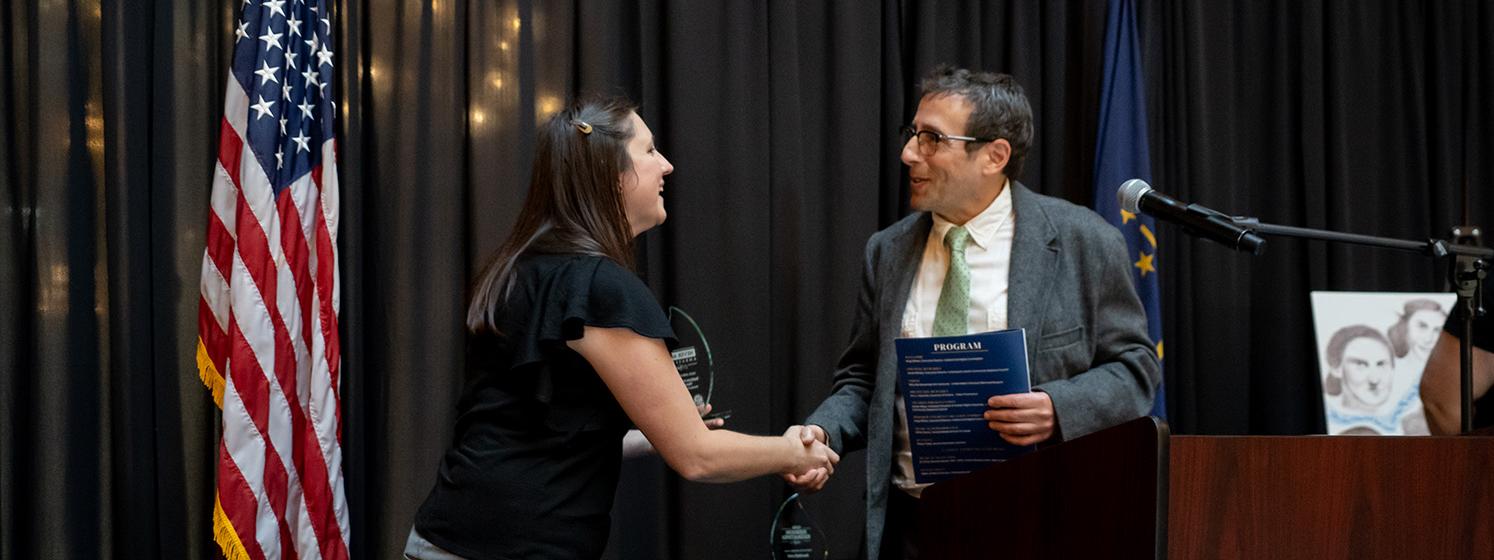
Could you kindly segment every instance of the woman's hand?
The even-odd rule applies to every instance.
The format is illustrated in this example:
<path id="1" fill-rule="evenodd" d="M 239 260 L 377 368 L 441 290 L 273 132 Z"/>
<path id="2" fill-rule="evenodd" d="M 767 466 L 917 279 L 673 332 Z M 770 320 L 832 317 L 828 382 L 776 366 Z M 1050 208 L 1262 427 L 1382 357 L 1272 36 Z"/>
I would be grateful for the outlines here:
<path id="1" fill-rule="evenodd" d="M 795 425 L 786 431 L 782 437 L 796 447 L 798 451 L 794 468 L 781 474 L 790 475 L 795 479 L 807 482 L 806 486 L 822 486 L 832 473 L 839 460 L 838 454 L 824 443 L 817 440 L 800 437 L 800 432 Z"/>
<path id="2" fill-rule="evenodd" d="M 719 418 L 705 419 L 704 417 L 710 413 L 712 409 L 712 405 L 708 403 L 696 406 L 699 417 L 702 417 L 703 422 L 707 428 L 713 430 L 721 428 L 725 425 L 725 418 Z"/>
<path id="3" fill-rule="evenodd" d="M 802 494 L 808 494 L 820 491 L 827 484 L 834 465 L 838 462 L 838 455 L 830 468 L 816 468 L 801 472 L 785 472 L 780 474 L 785 482 Z M 827 444 L 828 438 L 822 427 L 814 425 L 790 426 L 784 433 L 784 437 L 797 439 L 806 447 L 812 447 L 817 444 L 822 446 Z"/>
<path id="4" fill-rule="evenodd" d="M 830 448 L 819 442 L 814 442 L 803 448 L 808 461 L 800 464 L 800 470 L 781 473 L 782 478 L 787 481 L 798 491 L 806 494 L 820 491 L 828 482 L 839 459 L 838 455 Z M 797 440 L 797 437 L 785 434 L 785 437 Z"/>

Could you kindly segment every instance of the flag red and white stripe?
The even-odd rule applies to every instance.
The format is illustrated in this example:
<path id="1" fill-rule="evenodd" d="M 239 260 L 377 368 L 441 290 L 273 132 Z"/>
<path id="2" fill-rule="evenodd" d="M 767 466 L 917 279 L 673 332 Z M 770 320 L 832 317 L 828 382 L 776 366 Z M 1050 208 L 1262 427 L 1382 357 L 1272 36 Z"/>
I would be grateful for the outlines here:
<path id="1" fill-rule="evenodd" d="M 222 410 L 213 523 L 216 541 L 229 560 L 297 558 L 346 559 L 349 554 L 349 523 L 341 466 L 339 386 L 340 350 L 338 331 L 339 290 L 337 240 L 339 206 L 331 96 L 332 58 L 327 0 L 246 0 L 236 29 L 234 62 L 227 83 L 202 270 L 197 353 L 198 372 Z"/>

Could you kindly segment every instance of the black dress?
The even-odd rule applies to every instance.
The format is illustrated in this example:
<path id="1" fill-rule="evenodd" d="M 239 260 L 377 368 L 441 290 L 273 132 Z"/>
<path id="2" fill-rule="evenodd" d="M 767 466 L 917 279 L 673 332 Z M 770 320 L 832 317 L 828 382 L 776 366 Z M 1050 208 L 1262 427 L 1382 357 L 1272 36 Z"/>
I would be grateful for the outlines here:
<path id="1" fill-rule="evenodd" d="M 470 558 L 597 558 L 605 547 L 621 461 L 621 440 L 631 423 L 590 364 L 564 344 L 582 337 L 584 326 L 629 328 L 643 336 L 671 341 L 674 335 L 656 299 L 636 275 L 609 259 L 588 255 L 524 255 L 515 263 L 515 287 L 498 319 L 503 337 L 469 335 L 467 346 L 469 386 L 460 403 L 454 442 L 441 461 L 436 484 L 416 515 L 415 529 L 430 542 L 453 553 Z"/>

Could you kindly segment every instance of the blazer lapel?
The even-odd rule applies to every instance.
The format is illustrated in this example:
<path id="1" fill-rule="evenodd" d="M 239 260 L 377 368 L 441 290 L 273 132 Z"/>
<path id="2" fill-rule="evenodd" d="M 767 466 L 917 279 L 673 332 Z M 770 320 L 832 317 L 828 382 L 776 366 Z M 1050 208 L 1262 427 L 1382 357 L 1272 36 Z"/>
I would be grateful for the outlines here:
<path id="1" fill-rule="evenodd" d="M 883 335 L 883 340 L 890 340 L 901 335 L 903 314 L 906 307 L 912 283 L 918 272 L 927 239 L 933 223 L 931 215 L 925 212 L 920 214 L 913 226 L 896 238 L 889 240 L 889 257 L 883 265 L 891 274 L 885 276 L 887 284 L 884 284 L 880 299 Z"/>
<path id="2" fill-rule="evenodd" d="M 1012 181 L 1012 198 L 1016 220 L 1009 267 L 1008 292 L 1008 328 L 1028 328 L 1029 350 L 1042 333 L 1036 331 L 1042 323 L 1046 309 L 1044 302 L 1045 287 L 1049 286 L 1057 270 L 1059 251 L 1057 231 L 1037 201 L 1035 195 L 1018 181 Z"/>
<path id="3" fill-rule="evenodd" d="M 884 502 L 891 465 L 894 393 L 897 386 L 897 364 L 895 346 L 891 341 L 901 335 L 903 317 L 912 283 L 917 274 L 932 221 L 929 213 L 922 213 L 911 227 L 886 241 L 884 258 L 879 259 L 880 274 L 878 302 L 879 333 L 877 377 L 868 416 L 868 498 L 873 507 L 880 507 Z"/>

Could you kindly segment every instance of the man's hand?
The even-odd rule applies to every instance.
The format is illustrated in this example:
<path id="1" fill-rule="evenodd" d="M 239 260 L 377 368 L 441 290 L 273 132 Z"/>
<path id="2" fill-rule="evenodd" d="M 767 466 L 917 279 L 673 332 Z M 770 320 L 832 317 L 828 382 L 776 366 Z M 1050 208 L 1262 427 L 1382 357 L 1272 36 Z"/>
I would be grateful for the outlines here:
<path id="1" fill-rule="evenodd" d="M 1030 445 L 1040 443 L 1052 437 L 1055 427 L 1055 415 L 1051 398 L 1046 392 L 1033 392 L 994 396 L 987 400 L 990 410 L 983 413 L 990 429 L 999 433 L 1003 439 L 1015 445 Z"/>
<path id="2" fill-rule="evenodd" d="M 785 474 L 781 477 L 797 491 L 804 494 L 817 492 L 823 488 L 830 478 L 828 469 L 816 468 L 800 474 Z M 823 429 L 819 426 L 814 425 L 804 426 L 795 425 L 789 427 L 783 434 L 787 437 L 797 437 L 807 447 L 817 444 L 828 445 L 827 437 Z"/>

